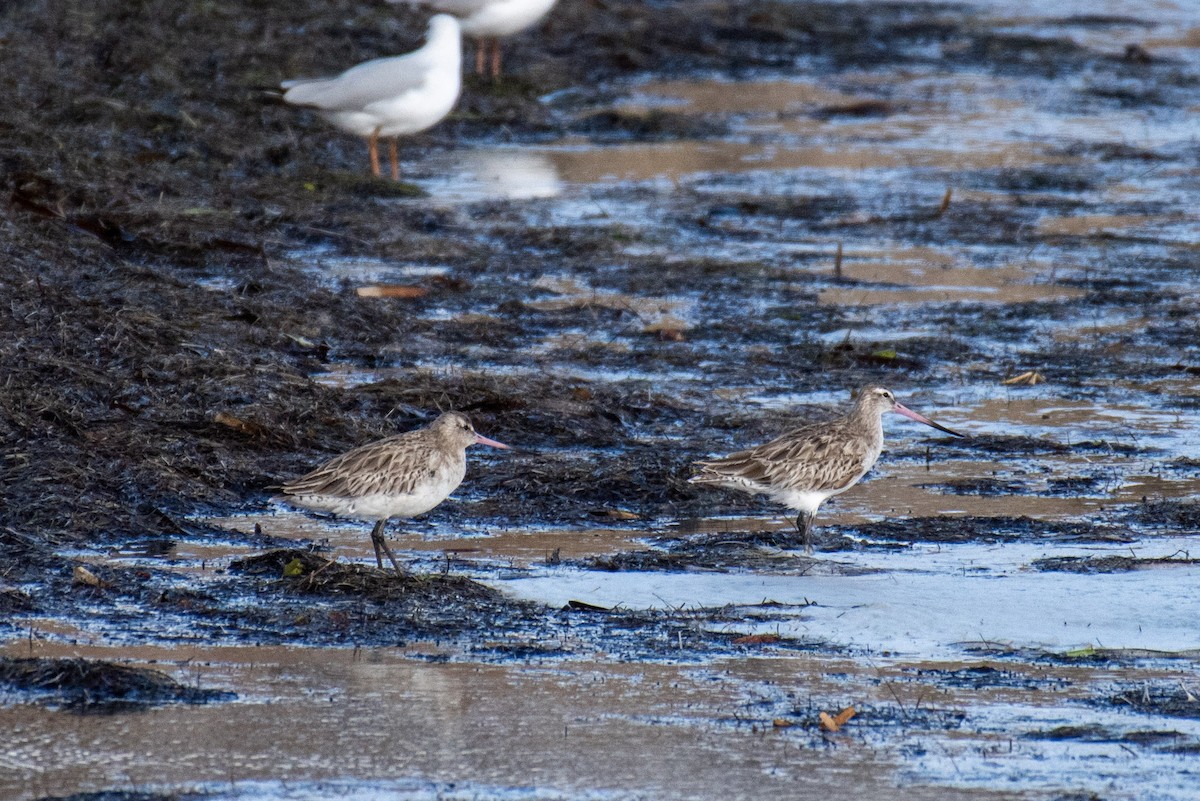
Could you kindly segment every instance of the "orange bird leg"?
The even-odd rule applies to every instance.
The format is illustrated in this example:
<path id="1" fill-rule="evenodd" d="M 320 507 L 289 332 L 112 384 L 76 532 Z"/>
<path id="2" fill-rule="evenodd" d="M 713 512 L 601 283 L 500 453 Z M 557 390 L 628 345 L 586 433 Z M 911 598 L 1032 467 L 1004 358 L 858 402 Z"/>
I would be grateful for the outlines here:
<path id="1" fill-rule="evenodd" d="M 394 181 L 399 181 L 400 175 L 398 156 L 398 141 L 396 137 L 392 137 L 389 141 L 389 151 L 391 171 L 391 176 Z"/>
<path id="2" fill-rule="evenodd" d="M 489 39 L 481 39 L 477 41 L 475 68 L 476 75 L 483 77 L 485 72 L 486 51 Z"/>
<path id="3" fill-rule="evenodd" d="M 501 45 L 498 37 L 491 40 L 492 51 L 491 56 L 491 76 L 494 82 L 499 79 L 501 72 Z"/>
<path id="4" fill-rule="evenodd" d="M 377 127 L 371 134 L 368 139 L 369 154 L 372 171 L 375 176 L 380 176 L 381 174 L 378 151 L 378 144 L 379 130 Z"/>

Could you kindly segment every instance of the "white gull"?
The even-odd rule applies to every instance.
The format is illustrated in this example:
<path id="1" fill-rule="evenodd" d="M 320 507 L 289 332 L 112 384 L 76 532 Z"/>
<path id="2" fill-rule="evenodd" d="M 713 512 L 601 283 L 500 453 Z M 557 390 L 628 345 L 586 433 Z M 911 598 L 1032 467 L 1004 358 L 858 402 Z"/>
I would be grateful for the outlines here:
<path id="1" fill-rule="evenodd" d="M 501 53 L 499 39 L 515 34 L 532 26 L 548 13 L 555 4 L 556 0 L 389 0 L 389 2 L 423 6 L 441 12 L 453 14 L 460 19 L 463 33 L 477 40 L 476 73 L 481 76 L 485 74 L 485 66 L 490 59 L 490 74 L 494 80 L 501 74 Z"/>
<path id="2" fill-rule="evenodd" d="M 375 59 L 355 66 L 335 77 L 282 81 L 285 102 L 318 109 L 335 125 L 344 131 L 367 138 L 372 171 L 379 176 L 378 138 L 389 138 L 392 179 L 400 178 L 396 137 L 416 133 L 435 125 L 451 111 L 461 91 L 461 33 L 457 18 L 447 14 L 438 14 L 431 19 L 426 43 L 420 48 L 404 55 Z"/>

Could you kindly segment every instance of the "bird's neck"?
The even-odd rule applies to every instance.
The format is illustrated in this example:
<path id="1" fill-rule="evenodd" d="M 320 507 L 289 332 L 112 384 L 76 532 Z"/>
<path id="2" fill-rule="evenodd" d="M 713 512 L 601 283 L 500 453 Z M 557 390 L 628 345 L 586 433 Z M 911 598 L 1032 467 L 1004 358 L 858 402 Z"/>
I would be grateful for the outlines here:
<path id="1" fill-rule="evenodd" d="M 453 60 L 456 64 L 461 61 L 461 53 L 462 47 L 460 31 L 455 27 L 439 27 L 431 33 L 426 45 L 429 49 L 443 57 L 448 61 Z"/>
<path id="2" fill-rule="evenodd" d="M 883 435 L 882 415 L 876 409 L 863 405 L 856 405 L 848 415 L 850 424 L 853 428 L 867 433 L 875 441 L 882 443 Z"/>

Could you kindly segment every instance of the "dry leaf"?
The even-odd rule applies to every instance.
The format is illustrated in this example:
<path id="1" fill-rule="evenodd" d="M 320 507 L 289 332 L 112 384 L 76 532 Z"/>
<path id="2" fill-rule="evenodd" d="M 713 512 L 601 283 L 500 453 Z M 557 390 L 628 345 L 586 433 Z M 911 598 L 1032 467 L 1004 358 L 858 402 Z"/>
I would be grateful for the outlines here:
<path id="1" fill-rule="evenodd" d="M 217 412 L 213 418 L 214 422 L 225 426 L 244 434 L 251 436 L 264 436 L 268 433 L 266 428 L 260 424 L 251 421 L 247 421 L 225 412 Z"/>
<path id="2" fill-rule="evenodd" d="M 86 567 L 76 565 L 73 570 L 73 578 L 76 583 L 96 587 L 100 587 L 104 586 L 104 582 Z"/>
<path id="3" fill-rule="evenodd" d="M 821 729 L 829 732 L 837 732 L 857 713 L 853 706 L 843 709 L 837 716 L 832 716 L 825 712 L 819 713 L 819 723 Z"/>
<path id="4" fill-rule="evenodd" d="M 785 719 L 777 718 L 772 721 L 772 725 L 776 728 L 785 728 L 790 727 L 794 725 L 791 721 Z"/>
<path id="5" fill-rule="evenodd" d="M 942 200 L 937 211 L 935 213 L 935 217 L 941 217 L 948 209 L 950 205 L 952 197 L 952 187 L 947 187 Z"/>
<path id="6" fill-rule="evenodd" d="M 780 635 L 768 633 L 764 634 L 757 634 L 741 636 L 733 640 L 733 644 L 746 645 L 771 644 L 781 640 Z"/>
<path id="7" fill-rule="evenodd" d="M 620 520 L 635 520 L 640 519 L 640 515 L 625 510 L 615 509 L 605 510 L 605 514 L 610 518 Z"/>
<path id="8" fill-rule="evenodd" d="M 681 342 L 686 340 L 685 332 L 689 327 L 683 320 L 671 315 L 667 315 L 656 321 L 643 326 L 642 332 L 657 337 L 660 341 Z"/>
<path id="9" fill-rule="evenodd" d="M 285 332 L 285 336 L 301 347 L 308 349 L 311 349 L 317 347 L 315 343 L 305 337 L 298 335 Z"/>
<path id="10" fill-rule="evenodd" d="M 1001 385 L 1025 385 L 1032 386 L 1044 382 L 1046 379 L 1042 374 L 1036 371 L 1027 371 L 1019 375 L 1003 380 Z"/>
<path id="11" fill-rule="evenodd" d="M 405 298 L 409 299 L 422 297 L 430 291 L 424 287 L 400 285 L 371 285 L 357 288 L 357 295 L 361 297 L 378 297 Z"/>

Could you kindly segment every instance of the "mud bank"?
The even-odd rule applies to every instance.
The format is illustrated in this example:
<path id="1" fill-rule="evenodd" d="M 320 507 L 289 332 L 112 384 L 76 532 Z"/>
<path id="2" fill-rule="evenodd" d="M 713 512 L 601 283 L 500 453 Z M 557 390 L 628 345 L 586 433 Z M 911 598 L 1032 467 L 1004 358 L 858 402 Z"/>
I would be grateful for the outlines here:
<path id="1" fill-rule="evenodd" d="M 0 126 L 0 289 L 0 437 L 0 628 L 8 658 L 90 657 L 150 668 L 204 649 L 213 704 L 152 709 L 178 726 L 229 715 L 263 723 L 266 703 L 306 686 L 371 699 L 373 681 L 345 691 L 363 653 L 392 681 L 428 681 L 433 729 L 459 720 L 491 733 L 500 714 L 531 730 L 557 732 L 563 720 L 483 702 L 467 714 L 436 687 L 468 694 L 466 672 L 484 670 L 498 696 L 519 685 L 547 705 L 581 704 L 596 736 L 571 747 L 544 741 L 546 759 L 498 765 L 426 755 L 391 772 L 367 725 L 344 741 L 373 755 L 347 774 L 293 740 L 264 768 L 251 749 L 191 745 L 201 765 L 148 790 L 216 797 L 318 797 L 326 780 L 349 792 L 522 797 L 662 797 L 679 777 L 638 757 L 678 747 L 702 777 L 714 752 L 748 758 L 739 793 L 790 792 L 805 774 L 846 783 L 847 797 L 1052 797 L 1074 792 L 1174 798 L 1195 763 L 1196 638 L 1176 623 L 1194 613 L 1197 521 L 1194 416 L 1200 405 L 1194 108 L 1200 53 L 1187 7 L 1159 7 L 1153 19 L 1053 1 L 1039 17 L 1007 4 L 563 1 L 543 27 L 507 47 L 511 76 L 498 85 L 472 81 L 448 122 L 404 144 L 405 184 L 370 179 L 361 143 L 268 96 L 280 78 L 323 73 L 416 44 L 421 16 L 387 4 L 298 2 L 277 8 L 107 1 L 84 7 L 49 1 L 11 4 L 0 13 L 0 79 L 9 99 Z M 407 582 L 373 570 L 364 527 L 290 514 L 271 500 L 279 483 L 350 447 L 424 422 L 445 407 L 467 411 L 479 429 L 521 450 L 473 455 L 457 499 L 391 534 L 421 578 Z M 688 485 L 691 461 L 757 443 L 799 422 L 830 415 L 866 382 L 886 383 L 911 406 L 971 436 L 956 442 L 889 420 L 888 451 L 869 480 L 821 510 L 816 558 L 801 555 L 790 522 L 769 502 Z M 40 773 L 42 732 L 74 729 L 25 690 L 12 690 L 0 714 L 22 725 L 16 755 L 22 799 L 156 781 L 128 761 L 140 736 L 82 747 L 59 773 Z M 257 648 L 296 647 L 296 676 L 255 674 Z M 628 737 L 612 784 L 587 767 L 602 743 Z M 846 734 L 822 730 L 818 713 L 858 708 Z M 298 702 L 288 713 L 332 733 L 333 720 Z M 584 697 L 580 673 L 630 693 Z M 497 744 L 465 733 L 454 741 L 475 755 Z M 106 758 L 118 768 L 81 779 Z"/>

